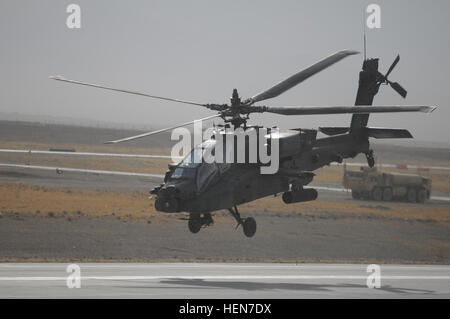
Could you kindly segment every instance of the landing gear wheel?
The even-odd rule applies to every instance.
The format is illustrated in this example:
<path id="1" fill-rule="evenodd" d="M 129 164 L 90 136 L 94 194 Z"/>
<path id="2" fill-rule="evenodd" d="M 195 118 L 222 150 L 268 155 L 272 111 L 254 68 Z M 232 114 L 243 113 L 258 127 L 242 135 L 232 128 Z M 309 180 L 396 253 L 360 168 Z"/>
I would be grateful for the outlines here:
<path id="1" fill-rule="evenodd" d="M 240 225 L 242 225 L 244 233 L 247 237 L 252 237 L 256 232 L 256 222 L 254 218 L 250 217 L 243 219 L 240 215 L 236 205 L 232 208 L 228 209 L 230 213 L 235 219 L 237 221 L 237 225 L 236 228 Z"/>
<path id="2" fill-rule="evenodd" d="M 243 227 L 244 234 L 248 237 L 253 237 L 256 232 L 256 222 L 254 218 L 250 217 L 249 217 L 244 220 Z"/>
<path id="3" fill-rule="evenodd" d="M 191 233 L 198 233 L 200 230 L 202 225 L 201 221 L 200 216 L 199 214 L 191 214 L 188 223 L 188 227 Z"/>

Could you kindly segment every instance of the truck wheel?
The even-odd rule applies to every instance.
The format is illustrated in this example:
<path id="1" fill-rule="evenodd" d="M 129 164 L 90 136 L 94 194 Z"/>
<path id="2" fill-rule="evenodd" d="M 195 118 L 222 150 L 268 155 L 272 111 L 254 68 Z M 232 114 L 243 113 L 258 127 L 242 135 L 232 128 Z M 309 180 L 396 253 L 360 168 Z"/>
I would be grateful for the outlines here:
<path id="1" fill-rule="evenodd" d="M 358 192 L 354 190 L 351 191 L 352 197 L 352 198 L 357 200 L 361 198 L 361 194 Z"/>
<path id="2" fill-rule="evenodd" d="M 382 197 L 383 201 L 391 201 L 393 197 L 393 193 L 391 188 L 389 187 L 385 187 L 387 188 L 384 188 Z"/>
<path id="3" fill-rule="evenodd" d="M 424 203 L 427 197 L 427 191 L 423 188 L 422 188 L 418 191 L 417 196 L 417 202 L 422 203 Z"/>
<path id="4" fill-rule="evenodd" d="M 375 187 L 372 192 L 372 199 L 376 201 L 381 201 L 382 199 L 383 192 L 381 188 L 379 187 Z"/>
<path id="5" fill-rule="evenodd" d="M 410 188 L 409 190 L 408 188 L 407 196 L 407 200 L 412 203 L 415 202 L 416 202 L 416 190 L 412 188 Z"/>

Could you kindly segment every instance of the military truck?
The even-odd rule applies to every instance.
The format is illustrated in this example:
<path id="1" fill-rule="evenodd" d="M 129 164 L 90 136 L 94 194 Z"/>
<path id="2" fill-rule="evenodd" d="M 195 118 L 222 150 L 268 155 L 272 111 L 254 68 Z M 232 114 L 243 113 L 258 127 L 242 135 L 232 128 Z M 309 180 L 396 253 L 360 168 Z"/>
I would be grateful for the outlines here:
<path id="1" fill-rule="evenodd" d="M 386 173 L 377 170 L 377 168 L 361 167 L 359 171 L 352 171 L 348 170 L 344 167 L 343 186 L 347 189 L 351 189 L 353 199 L 370 199 L 380 201 L 405 200 L 409 202 L 413 202 L 424 203 L 426 199 L 430 199 L 431 187 L 431 180 L 422 176 L 414 174 Z"/>

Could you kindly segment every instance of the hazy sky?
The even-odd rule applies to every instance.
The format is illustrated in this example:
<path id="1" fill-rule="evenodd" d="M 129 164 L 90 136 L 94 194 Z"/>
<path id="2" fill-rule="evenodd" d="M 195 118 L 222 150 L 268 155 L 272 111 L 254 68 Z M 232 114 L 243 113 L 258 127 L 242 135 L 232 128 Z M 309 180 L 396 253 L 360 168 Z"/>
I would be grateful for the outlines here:
<path id="1" fill-rule="evenodd" d="M 401 54 L 401 60 L 389 79 L 397 81 L 409 91 L 405 101 L 390 88 L 383 86 L 374 104 L 431 104 L 440 107 L 430 115 L 421 114 L 371 115 L 370 126 L 408 128 L 418 140 L 447 142 L 450 135 L 450 86 L 449 1 L 210 1 L 101 1 L 97 0 L 47 1 L 1 0 L 0 5 L 0 37 L 1 41 L 0 78 L 0 112 L 9 112 L 83 118 L 105 121 L 152 124 L 158 127 L 180 123 L 214 114 L 210 111 L 197 107 L 67 84 L 47 79 L 49 75 L 59 74 L 71 78 L 159 95 L 201 102 L 228 103 L 233 88 L 237 88 L 242 98 L 247 98 L 269 87 L 295 72 L 338 50 L 347 49 L 363 50 L 363 22 L 366 6 L 373 2 L 381 5 L 381 29 L 367 30 L 368 56 L 380 57 L 380 70 L 384 73 L 397 55 Z M 274 105 L 339 105 L 354 104 L 359 72 L 363 58 L 363 54 L 349 57 L 280 96 L 259 104 Z M 320 125 L 349 125 L 350 115 L 310 116 L 288 116 L 265 114 L 252 116 L 253 122 L 285 128 L 301 127 L 316 128 Z M 81 5 L 81 29 L 68 29 L 66 25 L 66 8 L 71 2 Z"/>

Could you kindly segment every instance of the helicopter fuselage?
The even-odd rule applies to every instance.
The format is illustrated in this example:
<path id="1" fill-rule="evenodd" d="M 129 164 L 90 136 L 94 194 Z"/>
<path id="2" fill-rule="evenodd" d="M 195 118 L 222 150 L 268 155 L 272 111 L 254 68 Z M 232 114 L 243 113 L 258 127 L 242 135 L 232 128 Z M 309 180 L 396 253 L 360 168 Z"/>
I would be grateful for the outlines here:
<path id="1" fill-rule="evenodd" d="M 369 146 L 368 139 L 348 133 L 320 139 L 316 139 L 317 130 L 294 129 L 296 130 L 280 131 L 272 140 L 277 138 L 279 145 L 279 167 L 277 172 L 273 174 L 262 174 L 260 170 L 262 163 L 203 163 L 182 168 L 182 161 L 177 165 L 170 165 L 164 183 L 150 192 L 156 196 L 155 206 L 158 211 L 172 213 L 176 212 L 207 213 L 232 207 L 271 195 L 288 194 L 283 196 L 285 203 L 313 200 L 318 196 L 311 196 L 303 187 L 311 182 L 314 176 L 313 171 L 333 162 L 340 162 L 345 158 L 355 157 L 359 153 L 367 153 Z M 286 202 L 286 197 L 291 199 Z"/>

